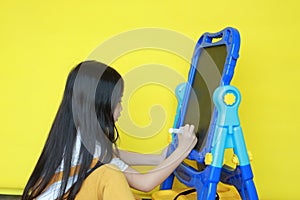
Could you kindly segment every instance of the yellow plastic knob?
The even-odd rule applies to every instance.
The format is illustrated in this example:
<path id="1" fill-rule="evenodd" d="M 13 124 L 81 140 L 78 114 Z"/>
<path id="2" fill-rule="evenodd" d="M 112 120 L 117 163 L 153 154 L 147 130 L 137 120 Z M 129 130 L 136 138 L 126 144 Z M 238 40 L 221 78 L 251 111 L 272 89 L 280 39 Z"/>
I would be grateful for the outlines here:
<path id="1" fill-rule="evenodd" d="M 224 97 L 224 101 L 226 105 L 233 105 L 236 101 L 236 96 L 232 93 L 227 93 Z"/>
<path id="2" fill-rule="evenodd" d="M 238 155 L 233 154 L 232 158 L 232 162 L 237 165 L 239 165 L 239 160 L 237 156 Z"/>
<path id="3" fill-rule="evenodd" d="M 168 143 L 171 144 L 173 139 L 172 136 L 172 134 L 169 134 L 168 139 Z"/>
<path id="4" fill-rule="evenodd" d="M 213 159 L 213 157 L 211 153 L 207 153 L 205 156 L 205 160 L 204 160 L 206 165 L 210 165 L 212 163 Z"/>
<path id="5" fill-rule="evenodd" d="M 253 155 L 251 151 L 248 151 L 248 157 L 251 162 L 253 159 Z"/>

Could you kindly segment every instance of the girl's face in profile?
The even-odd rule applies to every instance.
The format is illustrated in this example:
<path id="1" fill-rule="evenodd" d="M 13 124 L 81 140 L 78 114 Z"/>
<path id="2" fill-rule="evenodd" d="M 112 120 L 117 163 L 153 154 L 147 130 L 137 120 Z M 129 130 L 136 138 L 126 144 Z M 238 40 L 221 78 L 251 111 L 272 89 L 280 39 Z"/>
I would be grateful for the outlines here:
<path id="1" fill-rule="evenodd" d="M 116 122 L 120 116 L 120 114 L 123 108 L 122 106 L 122 102 L 121 101 L 122 97 L 121 95 L 120 99 L 117 104 L 113 114 L 114 120 Z"/>

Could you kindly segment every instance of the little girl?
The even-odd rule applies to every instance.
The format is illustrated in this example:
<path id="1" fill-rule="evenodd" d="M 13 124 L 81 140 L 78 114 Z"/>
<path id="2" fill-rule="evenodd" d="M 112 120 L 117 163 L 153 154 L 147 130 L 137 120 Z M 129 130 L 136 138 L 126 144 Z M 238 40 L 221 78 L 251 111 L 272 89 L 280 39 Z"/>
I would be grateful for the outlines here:
<path id="1" fill-rule="evenodd" d="M 116 142 L 119 136 L 115 123 L 118 119 L 122 110 L 121 100 L 123 93 L 124 83 L 119 73 L 111 67 L 96 61 L 85 61 L 76 66 L 69 74 L 65 88 L 64 95 L 43 150 L 24 190 L 22 200 L 30 200 L 35 199 L 40 200 L 53 199 L 100 200 L 134 200 L 130 187 L 146 192 L 151 190 L 164 181 L 186 157 L 193 148 L 197 141 L 194 131 L 194 126 L 187 125 L 181 128 L 184 133 L 178 135 L 178 147 L 169 157 L 165 158 L 165 154 L 159 155 L 149 155 L 123 151 L 117 149 Z M 153 170 L 142 174 L 130 167 L 132 165 L 157 165 Z"/>

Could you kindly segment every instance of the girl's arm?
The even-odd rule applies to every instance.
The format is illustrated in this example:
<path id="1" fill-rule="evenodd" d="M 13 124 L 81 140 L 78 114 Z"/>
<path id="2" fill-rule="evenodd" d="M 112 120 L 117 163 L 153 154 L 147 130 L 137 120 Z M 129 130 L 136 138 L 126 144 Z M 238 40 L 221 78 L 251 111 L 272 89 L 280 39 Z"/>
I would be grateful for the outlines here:
<path id="1" fill-rule="evenodd" d="M 187 125 L 183 128 L 184 132 L 183 134 L 178 134 L 179 144 L 175 151 L 160 164 L 156 167 L 150 171 L 144 174 L 142 174 L 133 169 L 134 168 L 128 167 L 124 172 L 124 173 L 130 186 L 136 189 L 141 191 L 148 192 L 155 188 L 155 187 L 163 182 L 177 167 L 188 155 L 195 145 L 197 141 L 194 131 L 194 126 Z"/>
<path id="2" fill-rule="evenodd" d="M 118 149 L 118 153 L 120 158 L 127 164 L 131 166 L 143 165 L 144 166 L 158 165 L 162 163 L 165 160 L 168 148 L 168 146 L 163 149 L 163 151 L 159 154 L 144 154 L 133 152 L 126 151 Z"/>

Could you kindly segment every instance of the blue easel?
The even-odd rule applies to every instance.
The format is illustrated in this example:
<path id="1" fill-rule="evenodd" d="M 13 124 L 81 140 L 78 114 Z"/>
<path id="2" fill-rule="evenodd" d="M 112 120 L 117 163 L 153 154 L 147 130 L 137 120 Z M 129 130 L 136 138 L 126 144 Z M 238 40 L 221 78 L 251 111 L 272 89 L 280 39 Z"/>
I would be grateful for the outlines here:
<path id="1" fill-rule="evenodd" d="M 226 45 L 228 55 L 227 55 L 221 80 L 220 85 L 215 91 L 213 97 L 215 108 L 212 115 L 211 122 L 204 148 L 200 151 L 194 150 L 189 154 L 189 159 L 194 160 L 206 166 L 202 171 L 200 171 L 184 163 L 182 163 L 166 181 L 161 185 L 161 189 L 171 189 L 173 183 L 174 175 L 183 183 L 188 186 L 196 188 L 198 200 L 213 200 L 216 196 L 217 184 L 221 181 L 228 184 L 234 185 L 237 189 L 242 199 L 256 200 L 258 197 L 253 180 L 253 176 L 247 151 L 238 115 L 238 107 L 240 103 L 241 96 L 237 88 L 229 85 L 231 80 L 238 55 L 239 47 L 239 35 L 237 30 L 229 27 L 215 34 L 207 33 L 201 36 L 196 46 L 189 75 L 188 82 L 181 84 L 177 87 L 175 92 L 178 102 L 177 113 L 174 122 L 174 127 L 177 128 L 182 125 L 187 106 L 188 99 L 189 97 L 196 71 L 198 59 L 202 49 L 209 46 Z M 236 168 L 232 169 L 227 166 L 223 166 L 224 154 L 226 148 L 232 148 L 234 152 L 234 157 Z M 169 149 L 169 154 L 173 152 L 177 145 L 177 138 L 176 134 L 172 134 L 172 143 Z M 212 44 L 212 38 L 222 38 L 219 42 Z"/>

